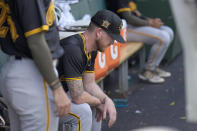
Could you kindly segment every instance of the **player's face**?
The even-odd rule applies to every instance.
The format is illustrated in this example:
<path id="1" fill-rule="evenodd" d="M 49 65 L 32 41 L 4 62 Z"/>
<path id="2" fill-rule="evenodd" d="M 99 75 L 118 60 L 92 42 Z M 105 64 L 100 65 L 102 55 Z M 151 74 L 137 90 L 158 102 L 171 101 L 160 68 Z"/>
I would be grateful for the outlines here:
<path id="1" fill-rule="evenodd" d="M 112 44 L 113 44 L 114 41 L 112 37 L 108 35 L 105 31 L 102 30 L 101 37 L 100 35 L 99 39 L 96 40 L 97 50 L 101 52 L 104 52 L 107 47 Z"/>

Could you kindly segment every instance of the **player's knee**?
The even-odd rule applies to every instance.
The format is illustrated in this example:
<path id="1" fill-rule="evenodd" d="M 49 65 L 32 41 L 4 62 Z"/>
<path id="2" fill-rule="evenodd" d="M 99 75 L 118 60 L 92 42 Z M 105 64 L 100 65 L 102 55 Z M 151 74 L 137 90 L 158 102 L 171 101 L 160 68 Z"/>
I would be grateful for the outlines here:
<path id="1" fill-rule="evenodd" d="M 161 38 L 160 36 L 161 39 L 163 48 L 168 48 L 171 42 L 170 37 L 168 34 L 161 34 Z"/>
<path id="2" fill-rule="evenodd" d="M 83 103 L 85 104 L 81 104 L 84 106 L 81 106 L 80 110 L 81 114 L 80 118 L 81 120 L 85 119 L 85 121 L 87 121 L 91 122 L 92 120 L 92 111 L 89 105 L 90 104 Z"/>
<path id="3" fill-rule="evenodd" d="M 90 104 L 85 104 L 87 103 L 83 104 L 80 105 L 80 110 L 79 108 L 80 112 L 80 116 L 78 117 L 80 117 L 81 125 L 81 130 L 84 131 L 90 131 L 92 126 L 92 111 L 89 105 Z"/>
<path id="4" fill-rule="evenodd" d="M 167 27 L 166 30 L 167 31 L 169 36 L 170 36 L 170 40 L 172 41 L 174 37 L 174 31 L 169 27 Z"/>
<path id="5" fill-rule="evenodd" d="M 169 29 L 169 34 L 171 38 L 172 41 L 174 38 L 174 32 L 170 27 Z"/>

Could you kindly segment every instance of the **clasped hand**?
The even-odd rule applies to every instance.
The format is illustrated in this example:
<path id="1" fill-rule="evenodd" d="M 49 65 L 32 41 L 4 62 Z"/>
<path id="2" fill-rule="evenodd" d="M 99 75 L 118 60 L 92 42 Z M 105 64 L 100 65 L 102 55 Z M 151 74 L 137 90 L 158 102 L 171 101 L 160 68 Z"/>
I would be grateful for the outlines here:
<path id="1" fill-rule="evenodd" d="M 116 120 L 116 116 L 117 114 L 116 109 L 113 102 L 110 98 L 107 97 L 105 100 L 104 104 L 99 104 L 101 105 L 96 106 L 96 116 L 95 116 L 98 122 L 99 121 L 107 119 L 106 118 L 107 113 L 109 117 L 108 127 L 110 127 L 114 124 Z"/>

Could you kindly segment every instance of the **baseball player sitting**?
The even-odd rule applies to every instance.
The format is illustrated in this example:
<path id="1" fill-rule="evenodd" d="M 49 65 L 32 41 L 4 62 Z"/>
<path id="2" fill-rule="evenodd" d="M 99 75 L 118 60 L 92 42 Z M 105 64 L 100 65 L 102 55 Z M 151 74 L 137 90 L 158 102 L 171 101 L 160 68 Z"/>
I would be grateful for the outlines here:
<path id="1" fill-rule="evenodd" d="M 94 72 L 94 64 L 97 53 L 97 51 L 103 52 L 107 46 L 111 45 L 116 40 L 123 43 L 124 41 L 120 34 L 120 30 L 122 26 L 122 22 L 120 18 L 114 13 L 110 11 L 106 10 L 101 10 L 96 13 L 92 18 L 88 28 L 84 33 L 78 34 L 68 37 L 64 39 L 60 42 L 65 51 L 64 56 L 60 58 L 58 66 L 58 71 L 65 90 L 68 91 L 72 100 L 71 107 L 71 113 L 68 115 L 60 119 L 59 127 L 59 131 L 64 131 L 68 130 L 77 131 L 101 131 L 101 120 L 105 120 L 108 113 L 109 119 L 108 126 L 111 127 L 116 120 L 116 110 L 113 102 L 100 88 L 95 81 Z"/>
<path id="2" fill-rule="evenodd" d="M 154 18 L 154 19 L 143 16 L 137 9 L 137 6 L 134 0 L 111 0 L 109 4 L 109 9 L 117 13 L 120 17 L 126 20 L 128 24 L 128 28 L 127 37 L 128 41 L 142 42 L 146 44 L 152 45 L 149 55 L 148 60 L 144 67 L 144 68 L 139 75 L 139 78 L 145 81 L 147 81 L 153 83 L 162 83 L 165 81 L 164 77 L 170 77 L 171 73 L 163 70 L 159 68 L 160 63 L 162 60 L 172 40 L 173 40 L 174 34 L 171 28 L 167 26 L 164 26 L 164 23 L 158 18 Z"/>

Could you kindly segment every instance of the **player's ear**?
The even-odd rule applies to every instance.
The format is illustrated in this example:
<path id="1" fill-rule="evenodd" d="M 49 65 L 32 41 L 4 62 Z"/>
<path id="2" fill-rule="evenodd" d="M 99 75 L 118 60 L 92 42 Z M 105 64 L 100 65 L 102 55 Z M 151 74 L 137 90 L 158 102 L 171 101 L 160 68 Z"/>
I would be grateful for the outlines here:
<path id="1" fill-rule="evenodd" d="M 99 39 L 101 38 L 102 34 L 102 28 L 96 28 L 95 32 L 96 34 L 96 38 Z"/>

